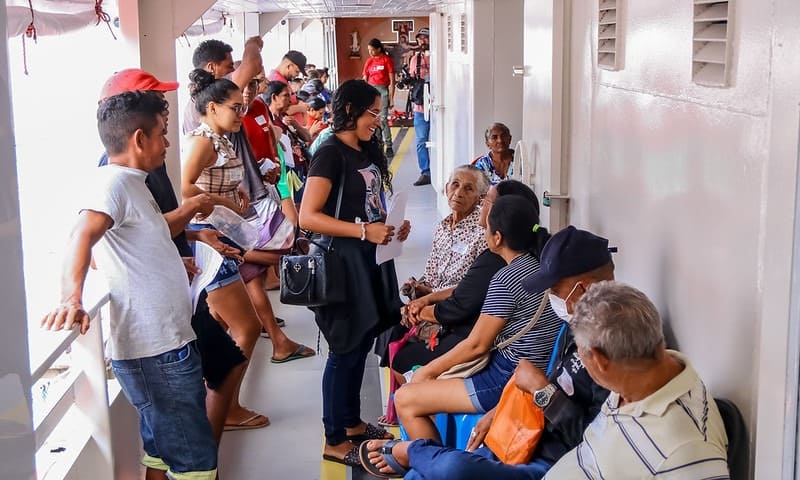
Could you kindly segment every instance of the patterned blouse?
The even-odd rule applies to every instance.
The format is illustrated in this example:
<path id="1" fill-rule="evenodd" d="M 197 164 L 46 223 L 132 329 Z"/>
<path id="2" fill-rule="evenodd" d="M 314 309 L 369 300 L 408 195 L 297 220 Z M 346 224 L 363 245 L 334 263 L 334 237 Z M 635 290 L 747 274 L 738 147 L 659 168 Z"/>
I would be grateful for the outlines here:
<path id="1" fill-rule="evenodd" d="M 491 185 L 495 185 L 503 180 L 510 178 L 513 174 L 513 160 L 514 150 L 511 149 L 512 160 L 509 164 L 505 177 L 501 177 L 493 165 L 490 152 L 476 159 L 474 165 L 481 170 L 482 170 L 487 177 Z"/>
<path id="2" fill-rule="evenodd" d="M 236 155 L 233 145 L 229 139 L 216 133 L 206 123 L 201 123 L 199 127 L 191 132 L 189 136 L 202 136 L 211 139 L 217 156 L 216 162 L 211 166 L 203 169 L 195 183 L 198 187 L 207 192 L 225 197 L 238 205 L 240 196 L 238 188 L 244 177 L 244 168 L 242 160 Z"/>
<path id="3" fill-rule="evenodd" d="M 420 281 L 427 284 L 436 291 L 455 286 L 459 283 L 476 258 L 488 247 L 485 238 L 485 229 L 479 225 L 480 211 L 477 207 L 474 211 L 451 228 L 452 213 L 443 219 L 437 226 L 434 234 L 432 250 L 426 262 L 423 276 Z"/>

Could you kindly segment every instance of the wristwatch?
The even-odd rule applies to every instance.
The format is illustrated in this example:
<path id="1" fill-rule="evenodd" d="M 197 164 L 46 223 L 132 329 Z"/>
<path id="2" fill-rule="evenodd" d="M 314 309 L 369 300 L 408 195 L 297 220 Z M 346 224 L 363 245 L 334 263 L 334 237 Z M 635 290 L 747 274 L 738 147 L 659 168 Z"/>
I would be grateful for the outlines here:
<path id="1" fill-rule="evenodd" d="M 542 389 L 536 390 L 533 396 L 534 404 L 543 409 L 547 407 L 556 391 L 556 387 L 552 384 L 548 384 Z"/>

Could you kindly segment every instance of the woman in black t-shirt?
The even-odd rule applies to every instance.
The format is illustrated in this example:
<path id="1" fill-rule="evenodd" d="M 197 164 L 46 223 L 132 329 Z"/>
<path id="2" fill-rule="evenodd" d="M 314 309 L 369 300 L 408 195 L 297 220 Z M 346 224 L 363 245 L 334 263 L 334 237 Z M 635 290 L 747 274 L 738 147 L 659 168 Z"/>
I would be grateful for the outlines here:
<path id="1" fill-rule="evenodd" d="M 366 358 L 377 334 L 400 320 L 401 306 L 393 260 L 376 266 L 375 259 L 376 246 L 386 244 L 396 235 L 398 240 L 404 241 L 411 229 L 408 220 L 395 232 L 395 227 L 386 225 L 385 190 L 391 188 L 391 176 L 386 158 L 372 136 L 382 120 L 380 112 L 381 102 L 380 92 L 362 80 L 351 80 L 342 84 L 334 94 L 332 136 L 321 145 L 313 157 L 300 210 L 300 224 L 302 228 L 334 237 L 333 245 L 346 267 L 347 300 L 342 303 L 313 308 L 316 322 L 328 342 L 330 351 L 323 376 L 323 419 L 326 441 L 323 458 L 353 466 L 360 465 L 356 443 L 368 439 L 392 438 L 384 429 L 364 422 L 360 417 L 360 392 Z M 343 189 L 341 208 L 337 219 L 335 213 L 339 187 Z"/>

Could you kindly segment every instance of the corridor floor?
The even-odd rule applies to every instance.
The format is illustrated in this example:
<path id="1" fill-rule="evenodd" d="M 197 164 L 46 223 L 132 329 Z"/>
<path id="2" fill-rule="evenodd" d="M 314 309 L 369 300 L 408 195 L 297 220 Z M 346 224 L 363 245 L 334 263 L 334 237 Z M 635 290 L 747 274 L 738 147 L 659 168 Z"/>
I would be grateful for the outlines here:
<path id="1" fill-rule="evenodd" d="M 303 359 L 284 364 L 270 364 L 271 345 L 268 339 L 259 339 L 242 388 L 243 405 L 270 417 L 271 425 L 262 429 L 226 432 L 223 437 L 220 452 L 220 479 L 232 480 L 346 480 L 346 469 L 341 465 L 321 460 L 323 441 L 321 414 L 321 379 L 328 348 L 323 338 L 320 342 L 320 354 L 310 359 Z M 421 273 L 430 248 L 435 221 L 441 217 L 436 210 L 436 194 L 431 186 L 416 187 L 412 185 L 419 173 L 417 169 L 413 128 L 405 129 L 393 128 L 396 155 L 391 166 L 395 173 L 393 183 L 395 192 L 409 190 L 409 198 L 406 216 L 412 223 L 412 232 L 404 247 L 403 255 L 396 262 L 399 282 Z M 293 339 L 316 349 L 318 331 L 310 311 L 305 308 L 281 305 L 276 292 L 269 292 L 277 316 L 286 319 L 285 331 Z M 381 371 L 377 367 L 377 357 L 372 355 L 367 359 L 368 365 L 362 390 L 362 419 L 374 423 L 382 411 L 380 379 Z"/>

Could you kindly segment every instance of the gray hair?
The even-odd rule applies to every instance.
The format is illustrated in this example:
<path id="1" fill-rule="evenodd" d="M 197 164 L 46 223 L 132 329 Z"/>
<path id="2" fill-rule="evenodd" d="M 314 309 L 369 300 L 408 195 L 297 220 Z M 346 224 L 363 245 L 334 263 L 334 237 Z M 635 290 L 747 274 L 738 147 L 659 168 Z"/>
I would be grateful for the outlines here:
<path id="1" fill-rule="evenodd" d="M 661 319 L 655 306 L 644 293 L 632 287 L 612 281 L 603 281 L 591 285 L 577 303 L 570 324 L 577 345 L 584 350 L 596 349 L 612 360 L 639 360 L 655 358 L 664 341 Z"/>
<path id="2" fill-rule="evenodd" d="M 480 169 L 470 164 L 465 164 L 455 167 L 452 171 L 448 181 L 448 185 L 452 182 L 457 174 L 463 172 L 467 172 L 472 173 L 475 178 L 476 186 L 481 196 L 485 195 L 488 191 L 490 187 L 489 181 L 485 173 Z"/>

